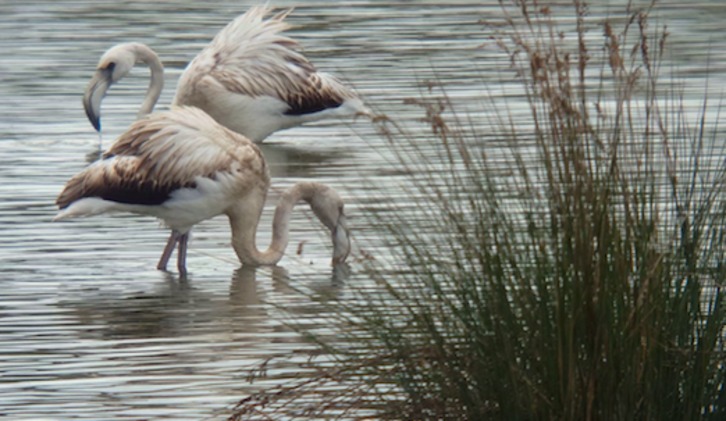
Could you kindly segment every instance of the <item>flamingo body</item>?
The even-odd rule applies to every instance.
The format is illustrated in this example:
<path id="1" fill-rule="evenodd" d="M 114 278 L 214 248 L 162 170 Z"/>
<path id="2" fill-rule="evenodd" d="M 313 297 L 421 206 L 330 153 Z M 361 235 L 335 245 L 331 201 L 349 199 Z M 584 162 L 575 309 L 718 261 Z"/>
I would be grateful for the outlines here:
<path id="1" fill-rule="evenodd" d="M 101 160 L 94 163 L 70 180 L 57 202 L 62 211 L 55 219 L 80 216 L 89 216 L 105 212 L 124 211 L 151 215 L 161 219 L 172 229 L 184 233 L 197 223 L 222 213 L 236 197 L 244 194 L 246 189 L 256 185 L 265 190 L 269 187 L 269 172 L 260 152 L 249 140 L 220 126 L 202 111 L 191 108 L 177 108 L 172 112 L 158 113 L 140 120 L 118 139 Z"/>

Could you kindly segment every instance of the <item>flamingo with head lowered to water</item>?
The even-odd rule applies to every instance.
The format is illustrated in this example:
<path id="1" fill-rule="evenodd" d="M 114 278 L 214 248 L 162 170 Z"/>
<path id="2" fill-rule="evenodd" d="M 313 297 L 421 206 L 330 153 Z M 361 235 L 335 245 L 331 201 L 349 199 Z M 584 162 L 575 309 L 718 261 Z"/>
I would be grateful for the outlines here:
<path id="1" fill-rule="evenodd" d="M 177 266 L 181 277 L 186 277 L 187 242 L 191 228 L 197 223 L 221 214 L 228 216 L 232 232 L 232 245 L 240 261 L 246 265 L 273 265 L 281 259 L 288 242 L 290 213 L 297 202 L 306 201 L 317 217 L 330 231 L 333 244 L 333 264 L 343 262 L 349 254 L 350 244 L 342 200 L 332 188 L 319 183 L 299 182 L 283 193 L 275 211 L 272 229 L 272 240 L 267 250 L 259 251 L 254 241 L 270 182 L 268 167 L 258 147 L 248 139 L 220 125 L 203 111 L 193 107 L 173 107 L 170 111 L 153 113 L 135 122 L 115 142 L 101 160 L 92 164 L 69 180 L 56 202 L 60 209 L 54 221 L 117 211 L 122 211 L 154 216 L 162 220 L 173 231 L 158 263 L 158 269 L 165 270 L 172 252 L 178 243 Z"/>

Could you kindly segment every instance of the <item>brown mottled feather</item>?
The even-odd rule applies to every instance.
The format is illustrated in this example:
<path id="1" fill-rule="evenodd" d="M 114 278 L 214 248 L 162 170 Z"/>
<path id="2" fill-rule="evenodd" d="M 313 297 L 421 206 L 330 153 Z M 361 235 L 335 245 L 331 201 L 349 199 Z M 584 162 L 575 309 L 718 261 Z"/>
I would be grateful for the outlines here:
<path id="1" fill-rule="evenodd" d="M 69 180 L 56 202 L 61 209 L 84 197 L 97 197 L 122 203 L 145 204 L 159 204 L 164 202 L 174 190 L 184 187 L 194 187 L 196 177 L 215 178 L 218 173 L 233 172 L 269 183 L 266 164 L 259 150 L 251 141 L 219 125 L 204 112 L 192 107 L 175 107 L 171 111 L 156 113 L 137 121 L 114 143 L 101 161 L 95 163 Z"/>
<path id="2" fill-rule="evenodd" d="M 331 77 L 323 74 L 316 73 L 309 75 L 306 83 L 299 85 L 299 90 L 295 91 L 290 91 L 287 96 L 286 101 L 291 108 L 285 113 L 289 115 L 298 115 L 318 112 L 323 110 L 340 106 L 348 98 L 343 94 L 350 91 L 334 88 L 340 85 L 336 80 L 331 80 Z"/>

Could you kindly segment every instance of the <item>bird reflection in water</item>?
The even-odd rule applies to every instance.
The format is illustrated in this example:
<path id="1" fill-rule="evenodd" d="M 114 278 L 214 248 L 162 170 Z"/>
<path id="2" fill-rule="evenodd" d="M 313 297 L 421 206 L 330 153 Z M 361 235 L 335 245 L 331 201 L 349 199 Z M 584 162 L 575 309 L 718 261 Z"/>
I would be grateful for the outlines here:
<path id="1" fill-rule="evenodd" d="M 89 292 L 84 289 L 77 291 L 70 300 L 62 300 L 58 306 L 71 309 L 77 320 L 74 325 L 81 326 L 77 333 L 83 339 L 111 339 L 178 338 L 220 334 L 225 335 L 242 335 L 237 341 L 252 340 L 256 333 L 278 331 L 274 316 L 270 311 L 273 307 L 282 308 L 295 314 L 308 314 L 320 312 L 320 305 L 318 301 L 341 296 L 349 271 L 348 264 L 335 265 L 330 276 L 305 277 L 308 281 L 301 285 L 300 278 L 292 279 L 287 269 L 281 266 L 257 267 L 244 265 L 234 271 L 231 277 L 228 294 L 221 295 L 205 287 L 215 280 L 202 278 L 184 278 L 172 273 L 159 273 L 162 279 L 147 289 L 128 293 L 120 296 L 118 289 L 102 289 Z M 306 299 L 309 294 L 317 299 Z M 271 282 L 266 285 L 267 277 Z"/>

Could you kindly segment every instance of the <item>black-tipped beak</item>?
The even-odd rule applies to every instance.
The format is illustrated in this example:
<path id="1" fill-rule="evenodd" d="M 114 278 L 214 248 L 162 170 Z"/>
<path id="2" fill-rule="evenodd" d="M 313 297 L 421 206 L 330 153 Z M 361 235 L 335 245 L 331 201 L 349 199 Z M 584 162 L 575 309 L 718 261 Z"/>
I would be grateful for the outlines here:
<path id="1" fill-rule="evenodd" d="M 113 67 L 105 69 L 98 69 L 88 84 L 83 99 L 83 103 L 86 114 L 89 120 L 95 129 L 100 132 L 101 128 L 100 113 L 101 103 L 112 83 L 112 75 Z"/>

